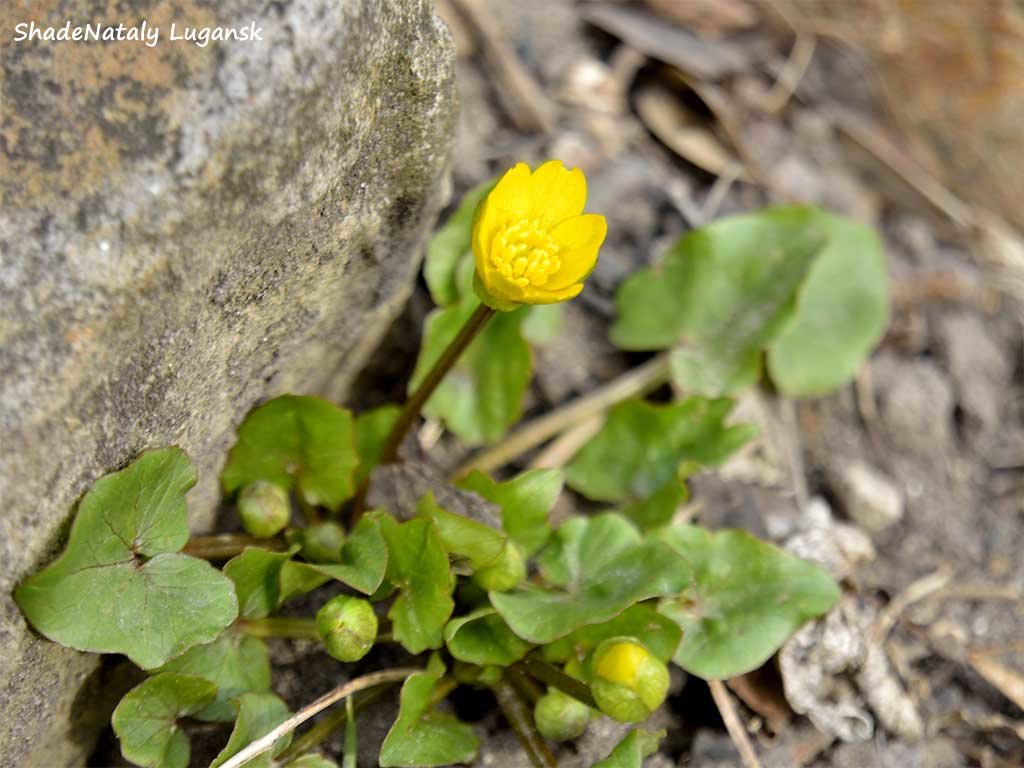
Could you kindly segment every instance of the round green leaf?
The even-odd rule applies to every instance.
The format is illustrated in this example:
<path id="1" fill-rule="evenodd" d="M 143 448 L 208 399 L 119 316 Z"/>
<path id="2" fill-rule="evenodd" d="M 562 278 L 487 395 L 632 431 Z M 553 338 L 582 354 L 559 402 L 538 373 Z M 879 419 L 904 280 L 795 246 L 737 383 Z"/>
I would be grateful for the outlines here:
<path id="1" fill-rule="evenodd" d="M 853 377 L 857 369 L 883 335 L 888 322 L 888 272 L 884 250 L 876 233 L 871 229 L 840 217 L 819 213 L 818 226 L 828 233 L 828 244 L 816 259 L 799 292 L 794 320 L 768 349 L 768 364 L 770 375 L 780 391 L 791 396 L 821 395 L 835 389 Z"/>
<path id="2" fill-rule="evenodd" d="M 355 429 L 351 413 L 325 400 L 314 397 L 286 395 L 272 400 L 250 412 L 238 430 L 238 440 L 230 452 L 222 476 L 222 484 L 226 494 L 231 494 L 251 482 L 262 480 L 273 482 L 286 489 L 295 488 L 306 503 L 337 510 L 354 493 L 354 473 L 358 460 L 355 445 Z"/>
<path id="3" fill-rule="evenodd" d="M 551 532 L 548 517 L 562 490 L 564 479 L 562 471 L 553 469 L 528 470 L 505 482 L 496 482 L 483 473 L 476 471 L 458 481 L 456 486 L 476 493 L 501 507 L 502 529 L 523 551 L 526 556 L 531 556 L 546 542 Z"/>
<path id="4" fill-rule="evenodd" d="M 449 621 L 444 630 L 445 643 L 453 657 L 465 662 L 482 666 L 488 665 L 506 666 L 523 658 L 532 646 L 522 640 L 513 633 L 503 619 L 490 608 L 483 608 L 467 615 Z"/>
<path id="5" fill-rule="evenodd" d="M 664 600 L 658 609 L 681 625 L 684 637 L 673 659 L 684 669 L 705 679 L 725 679 L 756 669 L 768 659 L 801 624 L 828 611 L 839 598 L 839 588 L 825 571 L 752 536 L 744 531 L 729 530 L 713 533 L 696 526 L 684 525 L 662 530 L 659 537 L 688 560 L 693 568 L 693 583 L 683 596 Z"/>
<path id="6" fill-rule="evenodd" d="M 147 679 L 127 693 L 117 706 L 112 717 L 112 726 L 120 742 L 122 753 L 126 760 L 145 768 L 187 768 L 190 756 L 190 745 L 188 737 L 178 726 L 178 719 L 195 715 L 212 703 L 217 693 L 216 685 L 208 680 L 189 674 L 162 673 Z"/>
<path id="7" fill-rule="evenodd" d="M 195 645 L 210 642 L 238 616 L 233 582 L 205 561 L 176 553 L 188 540 L 186 492 L 196 481 L 194 466 L 179 448 L 147 451 L 124 470 L 101 478 L 82 500 L 64 553 L 44 570 L 26 580 L 15 592 L 16 600 L 33 626 L 51 640 L 86 652 L 123 653 L 142 668 L 153 669 Z"/>

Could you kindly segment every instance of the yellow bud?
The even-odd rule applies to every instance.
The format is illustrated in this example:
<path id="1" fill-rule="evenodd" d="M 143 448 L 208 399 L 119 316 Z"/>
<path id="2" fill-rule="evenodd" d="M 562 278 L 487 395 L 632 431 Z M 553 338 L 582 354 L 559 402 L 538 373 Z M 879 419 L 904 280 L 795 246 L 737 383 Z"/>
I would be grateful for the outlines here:
<path id="1" fill-rule="evenodd" d="M 472 245 L 476 267 L 474 287 L 484 304 L 506 312 L 523 304 L 550 304 L 573 298 L 582 290 L 583 281 L 595 266 L 599 249 L 606 236 L 607 225 L 603 216 L 583 213 L 587 193 L 585 176 L 579 169 L 567 170 L 560 161 L 548 161 L 532 172 L 525 164 L 519 163 L 505 174 L 478 207 L 473 224 Z"/>
<path id="2" fill-rule="evenodd" d="M 662 704 L 667 694 L 669 683 L 667 666 L 635 638 L 619 637 L 606 640 L 598 647 L 593 656 L 591 688 L 596 701 L 603 712 L 618 720 L 626 722 L 638 722 L 645 719 Z"/>

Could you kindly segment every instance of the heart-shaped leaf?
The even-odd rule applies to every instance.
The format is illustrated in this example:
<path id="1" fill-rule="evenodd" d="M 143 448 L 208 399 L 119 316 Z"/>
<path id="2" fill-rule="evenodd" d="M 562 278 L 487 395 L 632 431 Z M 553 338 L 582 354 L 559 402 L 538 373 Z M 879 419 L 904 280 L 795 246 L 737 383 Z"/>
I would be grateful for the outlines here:
<path id="1" fill-rule="evenodd" d="M 133 764 L 147 768 L 188 768 L 190 755 L 190 740 L 177 724 L 180 719 L 196 715 L 212 703 L 217 693 L 216 685 L 208 680 L 191 674 L 162 673 L 147 679 L 127 693 L 117 706 L 112 717 L 112 726 L 119 740 L 123 756 Z"/>
<path id="2" fill-rule="evenodd" d="M 399 714 L 383 742 L 379 757 L 379 765 L 385 768 L 400 766 L 428 767 L 470 763 L 475 756 L 480 743 L 471 727 L 459 721 L 451 714 L 433 711 L 431 697 L 446 668 L 435 653 L 431 658 L 425 671 L 412 674 L 404 683 L 401 691 Z"/>
<path id="3" fill-rule="evenodd" d="M 238 615 L 233 583 L 205 561 L 177 553 L 188 540 L 186 492 L 196 481 L 195 469 L 185 454 L 176 448 L 145 452 L 125 469 L 99 479 L 82 500 L 64 553 L 43 571 L 27 579 L 15 592 L 16 600 L 33 626 L 51 640 L 84 651 L 125 654 L 142 668 L 155 668 L 194 645 L 211 642 Z"/>
<path id="4" fill-rule="evenodd" d="M 232 494 L 246 485 L 257 480 L 272 482 L 288 490 L 295 488 L 306 503 L 314 506 L 321 505 L 335 511 L 354 494 L 354 471 L 358 463 L 353 419 L 350 412 L 322 399 L 314 397 L 286 395 L 272 400 L 250 412 L 239 428 L 237 442 L 230 452 L 222 476 L 222 484 L 226 494 Z"/>
<path id="5" fill-rule="evenodd" d="M 637 531 L 624 519 L 615 515 L 603 515 L 593 520 L 578 517 L 567 524 L 571 529 L 562 542 L 554 541 L 550 546 L 555 554 L 542 553 L 541 563 L 546 562 L 545 575 L 555 574 L 555 583 L 564 587 L 557 589 L 528 585 L 506 593 L 489 592 L 490 603 L 518 636 L 533 643 L 547 644 L 584 626 L 608 622 L 635 603 L 654 597 L 677 594 L 689 584 L 690 574 L 686 560 L 662 543 L 641 541 Z M 622 543 L 627 530 L 632 540 Z"/>
<path id="6" fill-rule="evenodd" d="M 681 624 L 683 639 L 673 659 L 684 669 L 706 679 L 725 679 L 756 669 L 768 659 L 801 624 L 828 611 L 839 598 L 838 587 L 825 571 L 742 531 L 728 530 L 712 533 L 697 526 L 683 525 L 662 530 L 658 536 L 689 561 L 693 568 L 693 584 L 684 595 L 664 600 L 658 610 Z"/>
<path id="7" fill-rule="evenodd" d="M 794 319 L 768 349 L 768 367 L 772 380 L 783 393 L 792 396 L 820 395 L 835 389 L 853 377 L 860 365 L 883 335 L 888 321 L 888 272 L 885 254 L 877 234 L 869 228 L 834 215 L 819 213 L 816 225 L 828 234 L 828 243 L 816 259 L 799 292 Z"/>
<path id="8" fill-rule="evenodd" d="M 508 481 L 498 483 L 477 470 L 457 482 L 458 487 L 474 492 L 501 507 L 502 529 L 522 550 L 525 556 L 529 557 L 542 547 L 551 533 L 548 516 L 562 490 L 564 478 L 562 471 L 551 469 L 538 469 L 525 472 Z"/>
<path id="9" fill-rule="evenodd" d="M 228 742 L 211 764 L 209 768 L 217 768 L 254 741 L 264 736 L 287 719 L 290 713 L 285 703 L 273 693 L 246 693 L 238 698 L 238 714 Z M 277 740 L 271 749 L 254 758 L 246 763 L 247 768 L 269 768 L 273 763 L 273 759 L 287 747 L 291 740 L 291 733 Z"/>
<path id="10" fill-rule="evenodd" d="M 216 697 L 209 705 L 194 714 L 197 719 L 208 721 L 231 722 L 236 718 L 236 710 L 229 702 L 243 693 L 269 691 L 271 682 L 271 672 L 268 651 L 265 642 L 258 638 L 228 630 L 212 643 L 194 647 L 161 667 L 157 672 L 196 675 L 216 685 Z"/>
<path id="11" fill-rule="evenodd" d="M 355 483 L 357 487 L 363 484 L 377 464 L 385 442 L 400 412 L 400 407 L 393 405 L 385 405 L 358 415 L 355 421 L 356 444 L 359 462 L 355 475 Z"/>
<path id="12" fill-rule="evenodd" d="M 388 561 L 387 547 L 378 522 L 374 516 L 364 515 L 346 538 L 341 551 L 341 562 L 328 564 L 287 561 L 281 567 L 279 605 L 292 598 L 316 588 L 330 579 L 337 580 L 367 595 L 373 594 L 380 586 L 384 578 Z"/>
<path id="13" fill-rule="evenodd" d="M 492 608 L 486 607 L 452 620 L 444 628 L 444 636 L 446 644 L 453 657 L 462 661 L 480 666 L 487 665 L 506 666 L 523 658 L 532 646 L 515 635 L 501 617 Z"/>
<path id="14" fill-rule="evenodd" d="M 420 517 L 401 524 L 388 515 L 382 514 L 377 517 L 388 548 L 387 579 L 400 590 L 388 614 L 393 623 L 393 636 L 411 653 L 419 653 L 426 649 L 440 647 L 443 641 L 442 630 L 454 608 L 452 579 L 447 554 L 443 547 L 435 524 L 432 520 Z"/>
<path id="15" fill-rule="evenodd" d="M 566 470 L 566 479 L 571 487 L 594 500 L 633 503 L 662 491 L 669 482 L 679 480 L 681 463 L 687 461 L 712 466 L 726 459 L 753 436 L 755 430 L 749 425 L 728 426 L 725 421 L 733 407 L 733 400 L 692 397 L 676 404 L 658 405 L 638 400 L 626 401 L 613 408 L 600 432 L 576 455 Z"/>

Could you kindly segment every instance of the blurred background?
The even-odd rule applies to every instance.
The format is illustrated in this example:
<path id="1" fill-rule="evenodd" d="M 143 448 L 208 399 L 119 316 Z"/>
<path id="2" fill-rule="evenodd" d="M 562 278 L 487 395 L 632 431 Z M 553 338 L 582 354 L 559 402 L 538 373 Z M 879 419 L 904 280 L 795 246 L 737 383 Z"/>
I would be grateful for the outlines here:
<path id="1" fill-rule="evenodd" d="M 803 630 L 762 670 L 729 682 L 764 766 L 945 768 L 1024 765 L 1024 509 L 1024 400 L 1021 388 L 1021 299 L 1024 288 L 1024 133 L 1024 5 L 996 0 L 659 0 L 575 3 L 570 0 L 437 0 L 457 46 L 458 123 L 452 200 L 515 162 L 558 158 L 588 173 L 591 209 L 609 217 L 609 238 L 585 293 L 566 307 L 564 332 L 540 353 L 526 414 L 538 413 L 592 389 L 641 360 L 614 349 L 607 338 L 615 290 L 629 272 L 653 262 L 681 233 L 722 216 L 781 202 L 811 202 L 875 227 L 884 239 L 890 264 L 892 313 L 888 334 L 853 384 L 827 398 L 789 403 L 762 391 L 743 399 L 740 415 L 761 425 L 762 439 L 715 477 L 697 477 L 688 516 L 710 527 L 740 526 L 828 567 L 845 585 L 843 603 L 826 621 Z M 677 695 L 664 717 L 670 736 L 647 765 L 734 766 L 739 760 L 702 682 L 676 678 Z M 367 380 L 394 385 L 357 388 L 375 404 L 399 397 L 415 356 L 414 338 L 432 302 L 422 285 Z M 497 733 L 480 764 L 519 765 L 517 751 Z M 589 730 L 578 757 L 605 752 L 615 736 Z M 436 456 L 447 444 L 430 423 L 420 436 Z"/>

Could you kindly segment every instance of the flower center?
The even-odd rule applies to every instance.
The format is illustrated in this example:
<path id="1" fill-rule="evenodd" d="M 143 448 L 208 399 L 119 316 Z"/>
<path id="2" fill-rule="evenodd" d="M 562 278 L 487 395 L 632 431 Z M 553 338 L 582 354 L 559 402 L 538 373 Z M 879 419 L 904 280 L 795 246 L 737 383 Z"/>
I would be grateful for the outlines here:
<path id="1" fill-rule="evenodd" d="M 505 278 L 521 287 L 531 286 L 542 287 L 546 284 L 550 276 L 561 267 L 561 261 L 558 256 L 559 247 L 546 230 L 541 228 L 539 220 L 521 219 L 500 229 L 493 240 L 490 252 L 491 263 Z"/>

